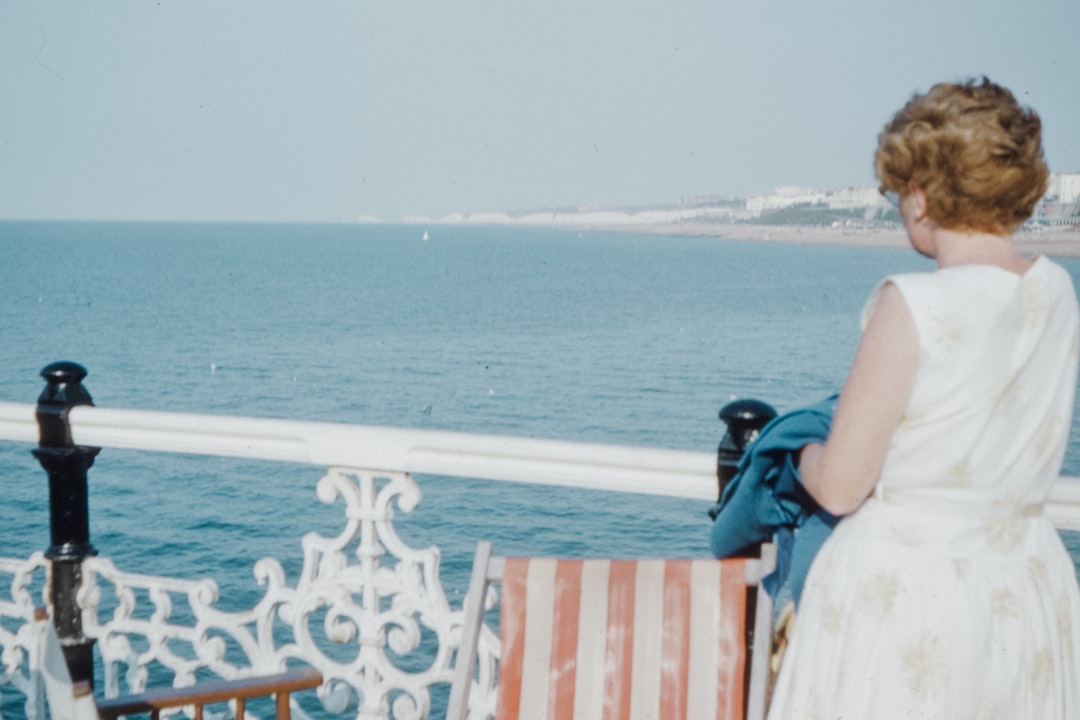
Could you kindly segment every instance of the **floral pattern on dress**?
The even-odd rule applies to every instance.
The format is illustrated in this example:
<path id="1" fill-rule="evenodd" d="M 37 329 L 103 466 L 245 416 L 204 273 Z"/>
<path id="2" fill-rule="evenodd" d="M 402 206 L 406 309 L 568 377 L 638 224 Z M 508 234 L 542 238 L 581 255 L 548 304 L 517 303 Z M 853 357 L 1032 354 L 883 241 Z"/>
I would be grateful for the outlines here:
<path id="1" fill-rule="evenodd" d="M 1073 621 L 1069 596 L 1065 593 L 1058 593 L 1055 604 L 1055 609 L 1061 637 L 1066 638 L 1072 636 L 1073 632 Z M 1072 644 L 1067 642 L 1063 644 L 1064 655 L 1071 661 L 1076 660 L 1074 655 L 1075 649 Z"/>
<path id="2" fill-rule="evenodd" d="M 1019 517 L 1011 517 L 1003 519 L 994 520 L 987 523 L 985 531 L 989 545 L 994 549 L 1000 552 L 1007 552 L 1015 548 L 1025 533 L 1027 518 Z"/>
<path id="3" fill-rule="evenodd" d="M 942 640 L 935 633 L 927 631 L 920 634 L 902 649 L 901 662 L 904 673 L 904 680 L 907 687 L 917 693 L 922 702 L 931 702 L 942 694 L 948 683 L 949 668 L 942 658 Z"/>
<path id="4" fill-rule="evenodd" d="M 1050 691 L 1053 686 L 1053 680 L 1055 663 L 1053 654 L 1049 649 L 1044 647 L 1039 649 L 1035 656 L 1032 670 L 1031 685 L 1034 692 L 1037 696 L 1046 696 Z"/>
<path id="5" fill-rule="evenodd" d="M 934 332 L 937 336 L 938 343 L 947 351 L 955 349 L 962 345 L 968 334 L 968 327 L 951 315 L 939 315 L 933 318 Z"/>
<path id="6" fill-rule="evenodd" d="M 822 626 L 824 630 L 836 634 L 841 634 L 845 631 L 844 615 L 843 610 L 839 607 L 835 605 L 830 605 L 825 611 Z"/>
<path id="7" fill-rule="evenodd" d="M 1038 430 L 1033 442 L 1033 448 L 1036 454 L 1036 461 L 1040 467 L 1057 455 L 1066 439 L 1066 430 L 1064 418 L 1059 415 L 1055 415 L 1047 420 Z"/>
<path id="8" fill-rule="evenodd" d="M 1039 279 L 1029 278 L 1023 284 L 1021 289 L 1022 323 L 1025 329 L 1036 328 L 1041 324 L 1048 310 L 1049 304 L 1048 294 L 1044 285 Z"/>
<path id="9" fill-rule="evenodd" d="M 865 586 L 861 597 L 862 603 L 882 617 L 888 616 L 891 612 L 900 588 L 899 578 L 893 574 L 880 574 L 872 577 Z"/>
<path id="10" fill-rule="evenodd" d="M 1030 557 L 1028 561 L 1029 574 L 1033 584 L 1037 588 L 1040 593 L 1048 592 L 1050 586 L 1049 575 L 1047 571 L 1046 565 L 1042 558 L 1036 557 Z"/>
<path id="11" fill-rule="evenodd" d="M 904 526 L 894 526 L 890 529 L 893 539 L 900 544 L 909 547 L 917 547 L 924 544 L 925 540 L 915 528 Z"/>
<path id="12" fill-rule="evenodd" d="M 992 597 L 991 606 L 993 614 L 1000 618 L 1008 618 L 1015 619 L 1019 618 L 1018 605 L 1018 601 L 1016 596 L 1008 587 L 1003 587 L 995 590 Z"/>
<path id="13" fill-rule="evenodd" d="M 970 485 L 972 477 L 972 472 L 970 464 L 967 460 L 961 460 L 954 463 L 949 470 L 949 484 L 953 486 L 966 486 Z"/>

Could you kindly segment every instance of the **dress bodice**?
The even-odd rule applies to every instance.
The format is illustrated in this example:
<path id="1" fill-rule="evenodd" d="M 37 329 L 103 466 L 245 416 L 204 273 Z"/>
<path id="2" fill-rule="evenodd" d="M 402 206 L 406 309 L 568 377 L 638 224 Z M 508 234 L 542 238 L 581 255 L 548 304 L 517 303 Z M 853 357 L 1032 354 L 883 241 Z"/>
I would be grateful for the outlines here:
<path id="1" fill-rule="evenodd" d="M 892 282 L 900 291 L 914 319 L 920 348 L 918 370 L 905 414 L 893 436 L 876 492 L 914 493 L 926 499 L 960 503 L 1023 506 L 1043 502 L 1059 474 L 1067 442 L 1072 413 L 1080 331 L 1076 298 L 1070 277 L 1062 267 L 1040 255 L 1022 276 L 990 265 L 955 266 L 928 273 L 897 274 L 886 279 L 871 296 L 862 314 L 865 326 L 885 285 Z"/>

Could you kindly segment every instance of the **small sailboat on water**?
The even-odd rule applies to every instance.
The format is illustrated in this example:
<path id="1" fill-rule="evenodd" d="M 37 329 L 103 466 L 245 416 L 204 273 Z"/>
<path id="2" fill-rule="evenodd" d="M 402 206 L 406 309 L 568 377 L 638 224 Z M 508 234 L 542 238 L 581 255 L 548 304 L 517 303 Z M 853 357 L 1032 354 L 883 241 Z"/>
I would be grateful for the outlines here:
<path id="1" fill-rule="evenodd" d="M 422 238 L 423 241 L 428 241 L 430 236 L 429 237 L 429 233 L 426 229 L 423 233 Z"/>

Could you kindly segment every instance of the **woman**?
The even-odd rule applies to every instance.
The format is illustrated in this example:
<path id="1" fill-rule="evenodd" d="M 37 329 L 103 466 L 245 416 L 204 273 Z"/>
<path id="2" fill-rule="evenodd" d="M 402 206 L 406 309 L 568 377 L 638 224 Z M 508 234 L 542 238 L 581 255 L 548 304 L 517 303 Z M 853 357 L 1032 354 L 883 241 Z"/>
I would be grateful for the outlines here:
<path id="1" fill-rule="evenodd" d="M 1005 89 L 984 79 L 981 83 L 941 84 L 907 102 L 880 134 L 874 165 L 884 193 L 897 197 L 900 216 L 914 250 L 937 260 L 938 271 L 890 276 L 874 291 L 863 312 L 863 335 L 825 444 L 808 444 L 799 455 L 804 486 L 827 511 L 845 516 L 816 557 L 804 591 L 794 638 L 782 665 L 769 717 L 859 720 L 871 718 L 1012 719 L 1080 718 L 1080 599 L 1074 567 L 1042 506 L 1061 468 L 1070 425 L 1077 371 L 1078 305 L 1068 273 L 1045 257 L 1025 258 L 1015 250 L 1009 234 L 1029 217 L 1046 187 L 1048 172 L 1042 153 L 1040 119 Z"/>

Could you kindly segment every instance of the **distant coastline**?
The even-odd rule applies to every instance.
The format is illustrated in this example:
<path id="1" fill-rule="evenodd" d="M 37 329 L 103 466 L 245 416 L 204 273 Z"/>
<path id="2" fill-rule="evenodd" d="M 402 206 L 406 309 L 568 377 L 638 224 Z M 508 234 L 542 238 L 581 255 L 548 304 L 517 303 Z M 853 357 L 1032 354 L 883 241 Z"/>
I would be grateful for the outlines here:
<path id="1" fill-rule="evenodd" d="M 581 207 L 514 212 L 456 213 L 437 219 L 414 217 L 404 218 L 406 224 L 477 224 L 559 228 L 580 232 L 597 230 L 622 233 L 708 237 L 723 239 L 877 247 L 906 247 L 907 241 L 896 209 L 887 202 L 875 185 L 822 190 L 785 186 L 768 193 L 744 197 L 698 196 L 683 198 L 678 205 L 627 208 Z M 1047 192 L 1036 207 L 1030 223 L 1014 237 L 1023 252 L 1080 258 L 1080 173 L 1052 174 Z"/>
<path id="2" fill-rule="evenodd" d="M 909 244 L 903 229 L 883 227 L 836 227 L 816 226 L 700 223 L 639 223 L 641 224 L 579 225 L 578 230 L 599 230 L 624 233 L 705 237 L 713 237 L 717 239 L 871 247 L 903 248 Z M 1062 227 L 1036 231 L 1024 230 L 1013 236 L 1018 248 L 1025 253 L 1064 257 L 1080 257 L 1080 227 Z"/>

